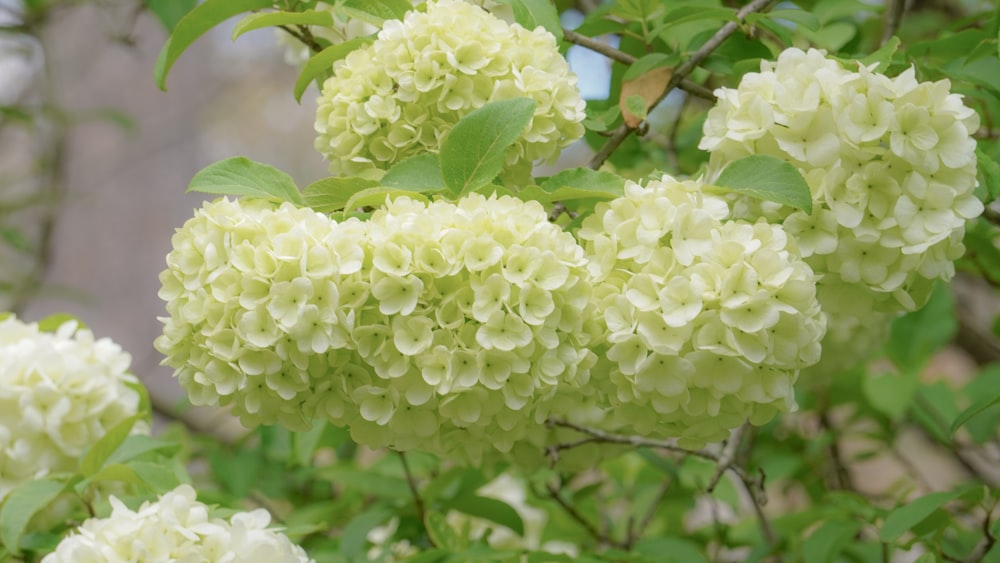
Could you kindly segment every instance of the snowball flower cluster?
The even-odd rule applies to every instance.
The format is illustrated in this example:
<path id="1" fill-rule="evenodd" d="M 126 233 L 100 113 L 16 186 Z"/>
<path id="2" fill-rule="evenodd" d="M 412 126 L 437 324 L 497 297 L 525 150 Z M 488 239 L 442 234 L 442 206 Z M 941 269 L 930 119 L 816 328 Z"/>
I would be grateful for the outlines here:
<path id="1" fill-rule="evenodd" d="M 112 512 L 108 518 L 94 518 L 86 521 L 73 533 L 62 540 L 54 551 L 42 559 L 43 563 L 129 563 L 143 561 L 171 561 L 227 563 L 248 562 L 299 563 L 312 561 L 301 547 L 295 545 L 283 534 L 269 528 L 271 515 L 264 509 L 236 513 L 226 520 L 209 517 L 209 507 L 196 500 L 195 492 L 189 485 L 181 485 L 153 502 L 147 502 L 134 512 L 115 497 L 110 497 Z"/>
<path id="2" fill-rule="evenodd" d="M 314 211 L 260 201 L 221 200 L 206 205 L 175 234 L 160 292 L 170 314 L 156 344 L 196 404 L 229 404 L 247 425 L 278 422 L 292 429 L 306 428 L 315 416 L 349 427 L 355 440 L 366 445 L 425 450 L 472 461 L 493 450 L 508 451 L 517 440 L 538 439 L 546 404 L 560 390 L 584 386 L 596 357 L 590 348 L 598 329 L 589 315 L 590 289 L 584 254 L 571 235 L 547 221 L 542 205 L 509 197 L 469 196 L 454 204 L 440 201 L 428 205 L 400 197 L 362 222 L 353 219 L 339 224 Z"/>
<path id="3" fill-rule="evenodd" d="M 859 64 L 857 70 L 848 70 L 816 49 L 807 51 L 791 48 L 781 53 L 776 62 L 762 61 L 760 73 L 746 73 L 737 89 L 717 89 L 718 103 L 708 114 L 700 147 L 712 152 L 710 167 L 716 172 L 735 159 L 751 155 L 771 155 L 797 165 L 811 188 L 814 207 L 813 214 L 751 202 L 738 215 L 783 222 L 786 231 L 797 239 L 805 260 L 823 277 L 823 284 L 858 284 L 871 292 L 875 307 L 886 312 L 913 310 L 925 303 L 934 279 L 950 279 L 954 274 L 953 261 L 963 254 L 964 221 L 980 214 L 984 207 L 972 193 L 976 183 L 975 142 L 971 135 L 979 128 L 979 116 L 950 91 L 950 81 L 917 82 L 912 67 L 893 79 Z M 827 310 L 840 304 L 823 304 Z"/>
<path id="4" fill-rule="evenodd" d="M 489 102 L 528 96 L 537 103 L 532 121 L 520 138 L 509 148 L 506 157 L 511 174 L 527 173 L 535 160 L 556 158 L 561 148 L 583 136 L 584 104 L 576 87 L 576 78 L 559 52 L 555 37 L 540 27 L 530 32 L 517 24 L 508 24 L 480 7 L 460 0 L 428 1 L 425 12 L 410 11 L 403 21 L 388 20 L 372 44 L 358 49 L 334 64 L 334 75 L 325 82 L 318 103 L 316 149 L 328 158 L 331 172 L 338 175 L 357 175 L 384 169 L 412 155 L 437 151 L 444 136 L 460 118 Z"/>
<path id="5" fill-rule="evenodd" d="M 302 404 L 314 398 L 316 381 L 327 380 L 342 362 L 336 351 L 354 346 L 349 342 L 355 309 L 369 298 L 368 281 L 363 270 L 366 253 L 363 245 L 365 226 L 355 219 L 338 224 L 323 214 L 287 203 L 278 206 L 263 200 L 234 201 L 225 198 L 206 204 L 172 238 L 173 249 L 166 258 L 168 268 L 162 272 L 159 296 L 167 302 L 163 333 L 155 342 L 195 405 L 229 405 L 246 425 L 281 423 L 292 430 L 308 429 L 310 422 Z"/>
<path id="6" fill-rule="evenodd" d="M 65 322 L 53 333 L 41 331 L 36 323 L 27 324 L 10 315 L 0 321 L 0 500 L 21 482 L 55 473 L 76 470 L 79 457 L 118 423 L 138 413 L 140 404 L 139 381 L 128 370 L 131 357 L 108 338 L 95 339 L 91 331 L 78 327 L 75 321 Z M 147 430 L 146 424 L 139 424 L 139 430 Z"/>
<path id="7" fill-rule="evenodd" d="M 647 436 L 677 437 L 681 446 L 694 447 L 726 438 L 728 431 L 748 419 L 757 425 L 794 406 L 792 386 L 800 369 L 818 361 L 825 322 L 816 297 L 816 275 L 800 257 L 794 242 L 780 226 L 761 221 L 727 220 L 731 212 L 724 198 L 706 193 L 700 183 L 663 178 L 643 186 L 629 181 L 623 197 L 598 205 L 594 214 L 586 219 L 577 235 L 585 242 L 594 281 L 597 310 L 603 317 L 611 369 L 607 394 L 612 414 L 608 421 Z"/>

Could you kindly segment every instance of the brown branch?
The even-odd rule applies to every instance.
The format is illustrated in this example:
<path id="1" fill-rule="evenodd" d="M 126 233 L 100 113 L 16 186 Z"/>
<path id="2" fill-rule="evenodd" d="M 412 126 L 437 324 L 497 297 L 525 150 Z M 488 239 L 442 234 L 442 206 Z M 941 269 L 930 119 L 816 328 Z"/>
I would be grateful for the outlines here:
<path id="1" fill-rule="evenodd" d="M 305 45 L 314 53 L 320 53 L 324 48 L 316 41 L 308 27 L 301 25 L 293 27 L 286 25 L 279 25 L 278 28 L 289 34 L 297 40 Z"/>
<path id="2" fill-rule="evenodd" d="M 837 434 L 832 421 L 824 405 L 818 412 L 820 427 L 831 435 L 831 440 L 829 448 L 830 458 L 833 468 L 833 476 L 831 488 L 835 490 L 849 490 L 853 491 L 854 487 L 850 473 L 844 461 L 842 452 L 840 448 Z"/>
<path id="3" fill-rule="evenodd" d="M 778 0 L 754 0 L 737 12 L 737 22 L 728 22 L 722 27 L 686 61 L 674 69 L 673 74 L 663 94 L 651 105 L 650 109 L 656 107 L 675 88 L 686 78 L 716 49 L 727 39 L 736 32 L 740 25 L 749 14 L 764 11 L 770 8 Z M 599 169 L 610 156 L 635 130 L 624 124 L 615 130 L 606 143 L 592 159 L 589 164 L 592 169 Z"/>
<path id="4" fill-rule="evenodd" d="M 889 0 L 885 3 L 886 9 L 884 16 L 884 26 L 882 35 L 880 45 L 884 45 L 893 37 L 900 26 L 906 5 L 906 0 Z"/>
<path id="5" fill-rule="evenodd" d="M 571 43 L 581 46 L 605 56 L 614 61 L 627 65 L 632 65 L 639 59 L 605 43 L 564 28 L 564 38 Z M 710 89 L 686 78 L 678 84 L 681 89 L 691 94 L 714 102 L 716 98 Z"/>
<path id="6" fill-rule="evenodd" d="M 547 422 L 550 427 L 561 427 L 574 430 L 590 437 L 576 441 L 556 444 L 546 448 L 549 454 L 558 456 L 558 452 L 590 443 L 602 443 L 630 445 L 639 448 L 648 448 L 661 449 L 685 455 L 691 455 L 718 462 L 719 455 L 707 450 L 693 450 L 679 447 L 671 441 L 650 439 L 639 436 L 625 435 L 620 435 L 582 426 L 564 420 L 552 419 Z"/>
<path id="7" fill-rule="evenodd" d="M 699 457 L 713 461 L 717 464 L 717 470 L 707 488 L 707 492 L 711 492 L 717 485 L 724 473 L 728 471 L 736 476 L 739 482 L 752 501 L 753 508 L 759 521 L 764 539 L 772 549 L 777 545 L 777 539 L 773 529 L 762 508 L 767 502 L 765 483 L 766 477 L 761 469 L 758 477 L 751 477 L 743 467 L 738 464 L 740 445 L 749 427 L 749 421 L 733 430 L 721 452 L 717 453 L 705 449 L 693 450 L 682 448 L 670 441 L 650 439 L 638 436 L 616 434 L 575 424 L 562 420 L 549 419 L 548 426 L 568 428 L 588 436 L 576 441 L 555 444 L 546 448 L 546 452 L 553 458 L 553 465 L 558 459 L 558 452 L 589 443 L 605 443 L 630 445 L 637 448 L 654 448 L 681 454 Z M 604 541 L 610 541 L 593 527 L 596 537 Z M 619 547 L 628 546 L 631 535 Z"/>

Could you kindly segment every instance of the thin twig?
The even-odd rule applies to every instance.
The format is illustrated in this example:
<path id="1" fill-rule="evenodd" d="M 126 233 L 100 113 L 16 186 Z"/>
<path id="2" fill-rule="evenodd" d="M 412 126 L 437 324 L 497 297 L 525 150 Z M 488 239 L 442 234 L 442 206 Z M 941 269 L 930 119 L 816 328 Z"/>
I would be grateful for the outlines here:
<path id="1" fill-rule="evenodd" d="M 426 532 L 426 522 L 425 518 L 426 512 L 423 500 L 418 490 L 415 478 L 410 469 L 405 452 L 399 451 L 397 453 L 400 457 L 406 478 L 407 483 L 413 497 L 416 511 L 419 519 Z M 429 540 L 433 546 L 434 541 L 430 534 L 426 533 Z"/>
<path id="2" fill-rule="evenodd" d="M 821 428 L 828 432 L 831 436 L 831 440 L 829 448 L 830 458 L 833 468 L 833 479 L 832 488 L 835 490 L 849 490 L 853 491 L 854 487 L 850 473 L 844 461 L 842 452 L 839 446 L 838 436 L 828 412 L 824 405 L 819 412 L 819 421 Z"/>
<path id="3" fill-rule="evenodd" d="M 754 0 L 737 12 L 737 22 L 728 22 L 722 27 L 686 61 L 674 69 L 673 73 L 662 96 L 650 105 L 650 109 L 655 107 L 675 88 L 689 75 L 716 49 L 727 39 L 736 32 L 740 25 L 749 14 L 769 9 L 778 0 Z M 592 159 L 589 164 L 592 169 L 599 169 L 610 156 L 635 129 L 623 124 L 613 132 L 606 143 Z"/>
<path id="4" fill-rule="evenodd" d="M 324 48 L 316 41 L 311 32 L 306 26 L 297 26 L 293 29 L 291 26 L 285 25 L 279 25 L 278 28 L 281 29 L 305 45 L 314 53 L 320 53 Z"/>
<path id="5" fill-rule="evenodd" d="M 640 436 L 620 435 L 582 426 L 564 420 L 552 419 L 547 423 L 553 427 L 562 427 L 571 429 L 590 437 L 578 441 L 556 444 L 547 448 L 550 454 L 556 454 L 563 450 L 574 448 L 587 443 L 606 443 L 630 445 L 639 448 L 643 447 L 661 449 L 686 455 L 691 455 L 718 462 L 719 456 L 713 452 L 704 449 L 694 450 L 682 448 L 670 441 L 645 438 Z"/>
<path id="6" fill-rule="evenodd" d="M 749 426 L 748 420 L 732 431 L 722 451 L 717 458 L 717 469 L 707 487 L 707 492 L 712 492 L 715 488 L 725 472 L 732 467 L 735 461 L 738 450 L 744 434 Z"/>
<path id="7" fill-rule="evenodd" d="M 661 502 L 669 490 L 672 484 L 671 480 L 665 479 L 660 485 L 652 503 L 647 509 L 643 516 L 636 526 L 629 525 L 628 531 L 628 535 L 624 543 L 626 549 L 630 549 L 642 536 L 651 523 Z"/>
<path id="8" fill-rule="evenodd" d="M 551 483 L 546 483 L 546 488 L 549 497 L 557 503 L 563 510 L 570 517 L 586 529 L 591 536 L 600 543 L 606 545 L 614 545 L 621 548 L 612 540 L 607 536 L 599 531 L 595 525 L 591 522 L 572 505 L 566 501 L 561 497 L 559 489 Z"/>
<path id="9" fill-rule="evenodd" d="M 614 61 L 627 65 L 633 65 L 638 59 L 631 55 L 602 42 L 568 29 L 564 29 L 564 38 L 571 43 L 581 46 L 605 56 Z M 712 90 L 686 78 L 679 83 L 680 88 L 691 94 L 708 100 L 715 101 L 715 97 Z"/>

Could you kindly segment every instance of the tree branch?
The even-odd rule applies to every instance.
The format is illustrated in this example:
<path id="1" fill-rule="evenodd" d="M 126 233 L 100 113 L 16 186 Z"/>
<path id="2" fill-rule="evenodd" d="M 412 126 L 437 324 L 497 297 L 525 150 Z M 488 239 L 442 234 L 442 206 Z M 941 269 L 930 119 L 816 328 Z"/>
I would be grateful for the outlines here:
<path id="1" fill-rule="evenodd" d="M 605 56 L 614 61 L 627 65 L 632 65 L 639 59 L 605 43 L 564 28 L 564 38 L 569 42 L 581 46 Z M 714 102 L 716 98 L 710 89 L 686 78 L 679 83 L 680 88 L 691 94 Z"/>
<path id="2" fill-rule="evenodd" d="M 882 35 L 880 45 L 884 45 L 894 36 L 900 25 L 906 6 L 906 0 L 889 0 L 885 3 L 886 9 L 884 18 L 884 26 Z"/>
<path id="3" fill-rule="evenodd" d="M 673 74 L 662 96 L 651 105 L 650 109 L 656 107 L 675 88 L 689 75 L 716 49 L 738 29 L 741 24 L 749 14 L 764 11 L 770 8 L 778 0 L 754 0 L 737 12 L 737 22 L 728 22 L 721 28 L 686 61 L 674 69 Z M 592 159 L 588 165 L 593 169 L 599 169 L 610 156 L 625 140 L 635 130 L 624 124 L 614 131 L 606 143 Z"/>
<path id="4" fill-rule="evenodd" d="M 426 529 L 427 524 L 425 519 L 426 511 L 423 500 L 419 493 L 414 475 L 411 472 L 405 452 L 401 451 L 397 451 L 398 456 L 400 457 L 406 478 L 407 483 L 413 497 L 416 511 L 419 519 L 427 537 L 433 547 L 434 541 L 431 535 Z"/>

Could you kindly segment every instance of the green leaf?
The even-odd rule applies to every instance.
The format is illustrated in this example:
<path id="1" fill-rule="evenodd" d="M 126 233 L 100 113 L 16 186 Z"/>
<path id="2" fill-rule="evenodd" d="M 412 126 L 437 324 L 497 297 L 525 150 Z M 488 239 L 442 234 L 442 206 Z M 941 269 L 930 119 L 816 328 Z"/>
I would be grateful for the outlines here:
<path id="1" fill-rule="evenodd" d="M 161 50 L 155 66 L 155 77 L 158 87 L 162 90 L 166 90 L 166 78 L 173 65 L 179 57 L 192 43 L 211 29 L 229 18 L 248 11 L 272 7 L 272 0 L 206 0 L 192 9 L 178 21 Z M 178 0 L 166 0 L 172 2 Z"/>
<path id="2" fill-rule="evenodd" d="M 303 12 L 290 12 L 282 11 L 278 12 L 254 13 L 246 16 L 234 26 L 232 33 L 232 40 L 235 40 L 247 32 L 271 26 L 294 25 L 313 25 L 329 27 L 333 25 L 333 15 L 327 11 L 308 10 Z"/>
<path id="3" fill-rule="evenodd" d="M 914 371 L 907 374 L 897 374 L 867 375 L 862 381 L 862 391 L 864 396 L 873 408 L 893 421 L 899 421 L 911 407 L 919 385 Z"/>
<path id="4" fill-rule="evenodd" d="M 647 105 L 645 100 L 642 96 L 636 95 L 631 95 L 626 98 L 625 103 L 627 109 L 630 112 L 640 120 L 644 120 L 647 115 Z"/>
<path id="5" fill-rule="evenodd" d="M 448 523 L 444 515 L 437 511 L 429 511 L 425 517 L 425 523 L 427 531 L 434 545 L 440 547 L 451 550 L 456 551 L 463 549 L 466 545 L 465 539 L 452 528 Z"/>
<path id="6" fill-rule="evenodd" d="M 761 19 L 782 20 L 793 23 L 802 28 L 813 30 L 817 30 L 820 26 L 819 20 L 815 15 L 808 11 L 800 9 L 777 9 L 764 13 L 750 13 L 746 18 L 749 23 L 756 23 L 757 20 Z"/>
<path id="7" fill-rule="evenodd" d="M 88 328 L 85 324 L 73 315 L 64 313 L 57 313 L 44 318 L 38 322 L 38 329 L 43 332 L 55 332 L 66 323 L 71 322 L 76 323 L 76 330 Z"/>
<path id="8" fill-rule="evenodd" d="M 884 542 L 892 542 L 933 514 L 935 510 L 947 503 L 982 488 L 978 486 L 972 486 L 950 491 L 931 493 L 921 497 L 906 505 L 895 509 L 888 515 L 880 531 L 880 539 Z"/>
<path id="9" fill-rule="evenodd" d="M 331 76 L 333 63 L 345 57 L 352 51 L 373 41 L 373 37 L 358 37 L 345 42 L 328 47 L 311 57 L 304 66 L 297 79 L 293 91 L 296 101 L 300 103 L 303 94 L 313 80 Z"/>
<path id="10" fill-rule="evenodd" d="M 866 67 L 874 63 L 878 64 L 877 70 L 884 73 L 888 69 L 889 65 L 901 42 L 898 37 L 893 36 L 877 50 L 863 58 L 859 61 Z"/>
<path id="11" fill-rule="evenodd" d="M 723 22 L 736 21 L 736 9 L 717 6 L 691 5 L 677 7 L 669 11 L 663 19 L 664 23 L 659 26 L 652 31 L 651 36 L 660 36 L 665 32 L 676 26 L 695 21 L 714 21 Z M 669 39 L 665 36 L 664 41 Z"/>
<path id="12" fill-rule="evenodd" d="M 28 524 L 33 516 L 52 502 L 67 486 L 65 479 L 57 476 L 50 476 L 44 478 L 26 481 L 14 488 L 5 498 L 0 513 L 0 539 L 8 550 L 15 552 L 19 551 L 21 538 Z"/>
<path id="13" fill-rule="evenodd" d="M 180 449 L 180 444 L 166 441 L 147 435 L 128 435 L 120 445 L 112 453 L 105 461 L 106 464 L 117 463 L 124 463 L 135 459 L 152 452 L 162 451 L 168 455 L 174 453 Z"/>
<path id="14" fill-rule="evenodd" d="M 605 171 L 598 171 L 588 168 L 574 168 L 564 170 L 546 179 L 539 187 L 543 190 L 550 193 L 555 193 L 562 189 L 571 188 L 584 192 L 592 193 L 594 198 L 620 197 L 624 195 L 625 179 L 613 173 Z"/>
<path id="15" fill-rule="evenodd" d="M 176 469 L 164 464 L 146 461 L 134 461 L 128 464 L 128 465 L 142 482 L 149 486 L 155 493 L 163 493 L 174 489 L 183 482 L 178 477 L 178 473 Z"/>
<path id="16" fill-rule="evenodd" d="M 144 417 L 146 413 L 139 413 L 120 421 L 109 429 L 98 441 L 93 444 L 82 457 L 79 463 L 80 472 L 86 477 L 92 477 L 102 468 L 111 456 L 126 439 L 131 432 L 136 422 Z"/>
<path id="17" fill-rule="evenodd" d="M 459 495 L 449 503 L 449 507 L 455 509 L 468 515 L 485 519 L 506 527 L 520 535 L 524 535 L 524 523 L 519 514 L 508 504 L 496 499 L 473 494 Z"/>
<path id="18" fill-rule="evenodd" d="M 24 252 L 31 252 L 32 248 L 32 245 L 22 231 L 19 229 L 11 227 L 0 227 L 0 239 L 2 239 L 15 249 Z"/>
<path id="19" fill-rule="evenodd" d="M 315 182 L 307 186 L 303 191 L 302 196 L 304 205 L 323 213 L 329 213 L 342 210 L 350 199 L 356 194 L 362 191 L 379 185 L 379 181 L 356 177 L 330 177 Z"/>
<path id="20" fill-rule="evenodd" d="M 408 0 L 344 0 L 338 7 L 342 13 L 348 16 L 368 23 L 381 28 L 385 20 L 402 19 L 406 13 L 414 8 Z"/>
<path id="21" fill-rule="evenodd" d="M 435 191 L 442 190 L 446 188 L 442 174 L 438 157 L 433 154 L 420 154 L 400 161 L 387 171 L 380 181 L 383 186 L 414 192 Z"/>
<path id="22" fill-rule="evenodd" d="M 272 166 L 253 161 L 245 157 L 232 157 L 207 166 L 194 175 L 187 189 L 188 192 L 201 192 L 213 194 L 242 196 L 274 199 L 301 204 L 302 198 L 291 176 Z"/>
<path id="23" fill-rule="evenodd" d="M 995 363 L 986 366 L 961 390 L 961 394 L 967 399 L 969 404 L 979 402 L 985 397 L 995 397 L 1000 396 L 1000 364 Z M 983 444 L 997 438 L 1000 427 L 1000 405 L 995 405 L 979 412 L 965 422 L 964 427 L 976 444 Z M 961 414 L 956 411 L 949 421 L 953 421 Z M 950 428 L 945 428 L 945 432 L 950 432 Z"/>
<path id="24" fill-rule="evenodd" d="M 367 535 L 370 530 L 384 523 L 394 515 L 395 511 L 389 507 L 377 505 L 363 512 L 351 520 L 340 532 L 340 552 L 351 561 L 363 556 L 367 542 Z"/>
<path id="25" fill-rule="evenodd" d="M 147 9 L 155 15 L 161 22 L 168 33 L 173 31 L 177 23 L 192 9 L 197 5 L 198 0 L 146 0 Z"/>
<path id="26" fill-rule="evenodd" d="M 418 193 L 410 191 L 387 188 L 382 186 L 378 186 L 359 191 L 351 197 L 345 206 L 345 210 L 349 211 L 366 207 L 372 207 L 377 208 L 381 207 L 386 203 L 387 199 L 394 199 L 402 196 L 428 203 L 428 198 Z"/>
<path id="27" fill-rule="evenodd" d="M 454 195 L 463 195 L 474 189 L 491 182 L 500 172 L 504 166 L 506 149 L 518 139 L 531 121 L 535 108 L 535 101 L 527 98 L 513 98 L 489 103 L 469 113 L 458 121 L 444 139 L 440 151 L 442 175 L 447 186 Z"/>
<path id="28" fill-rule="evenodd" d="M 991 200 L 1000 198 L 1000 164 L 996 160 L 986 153 L 978 146 L 976 152 L 980 183 L 985 186 Z"/>
<path id="29" fill-rule="evenodd" d="M 561 41 L 563 37 L 563 31 L 555 4 L 550 0 L 500 0 L 500 2 L 511 6 L 513 10 L 515 21 L 527 30 L 533 30 L 540 25 L 555 36 L 557 40 Z"/>
<path id="30" fill-rule="evenodd" d="M 774 202 L 804 210 L 807 213 L 812 214 L 812 197 L 807 183 L 798 170 L 791 164 L 775 157 L 764 155 L 753 155 L 734 161 L 727 165 L 715 182 L 715 185 L 743 194 L 760 199 Z"/>
<path id="31" fill-rule="evenodd" d="M 105 465 L 92 476 L 81 482 L 77 485 L 77 490 L 82 492 L 86 487 L 93 483 L 116 482 L 130 483 L 136 485 L 142 484 L 142 480 L 131 467 L 118 463 L 110 463 Z"/>
<path id="32" fill-rule="evenodd" d="M 861 522 L 850 520 L 830 520 L 814 531 L 805 540 L 802 545 L 802 553 L 804 560 L 813 563 L 824 563 L 834 560 L 848 544 L 852 542 L 855 535 L 862 526 Z"/>
<path id="33" fill-rule="evenodd" d="M 293 450 L 296 462 L 301 466 L 306 467 L 310 466 L 317 447 L 327 428 L 327 424 L 325 420 L 319 420 L 314 423 L 312 428 L 304 432 L 296 432 L 292 435 L 293 443 Z"/>
<path id="34" fill-rule="evenodd" d="M 338 484 L 348 490 L 360 492 L 367 496 L 390 499 L 408 498 L 411 494 L 408 482 L 403 478 L 398 476 L 385 474 L 377 471 L 363 470 L 341 465 L 326 467 L 319 471 L 319 475 L 323 478 Z"/>
<path id="35" fill-rule="evenodd" d="M 635 552 L 668 563 L 705 563 L 707 560 L 697 544 L 682 538 L 674 537 L 660 537 L 640 540 L 634 547 Z"/>
<path id="36" fill-rule="evenodd" d="M 927 304 L 918 310 L 907 314 L 893 321 L 887 346 L 887 356 L 903 371 L 919 371 L 935 352 L 949 343 L 956 333 L 958 328 L 954 308 L 954 301 L 948 286 L 942 283 L 936 284 Z"/>
<path id="37" fill-rule="evenodd" d="M 954 435 L 960 427 L 966 424 L 970 420 L 981 413 L 1000 403 L 1000 395 L 983 397 L 979 400 L 971 405 L 959 414 L 952 423 L 950 430 L 951 435 Z"/>
<path id="38" fill-rule="evenodd" d="M 675 53 L 668 54 L 664 53 L 651 53 L 641 57 L 628 67 L 622 78 L 623 82 L 631 81 L 656 68 L 675 65 L 679 60 L 679 56 Z"/>

